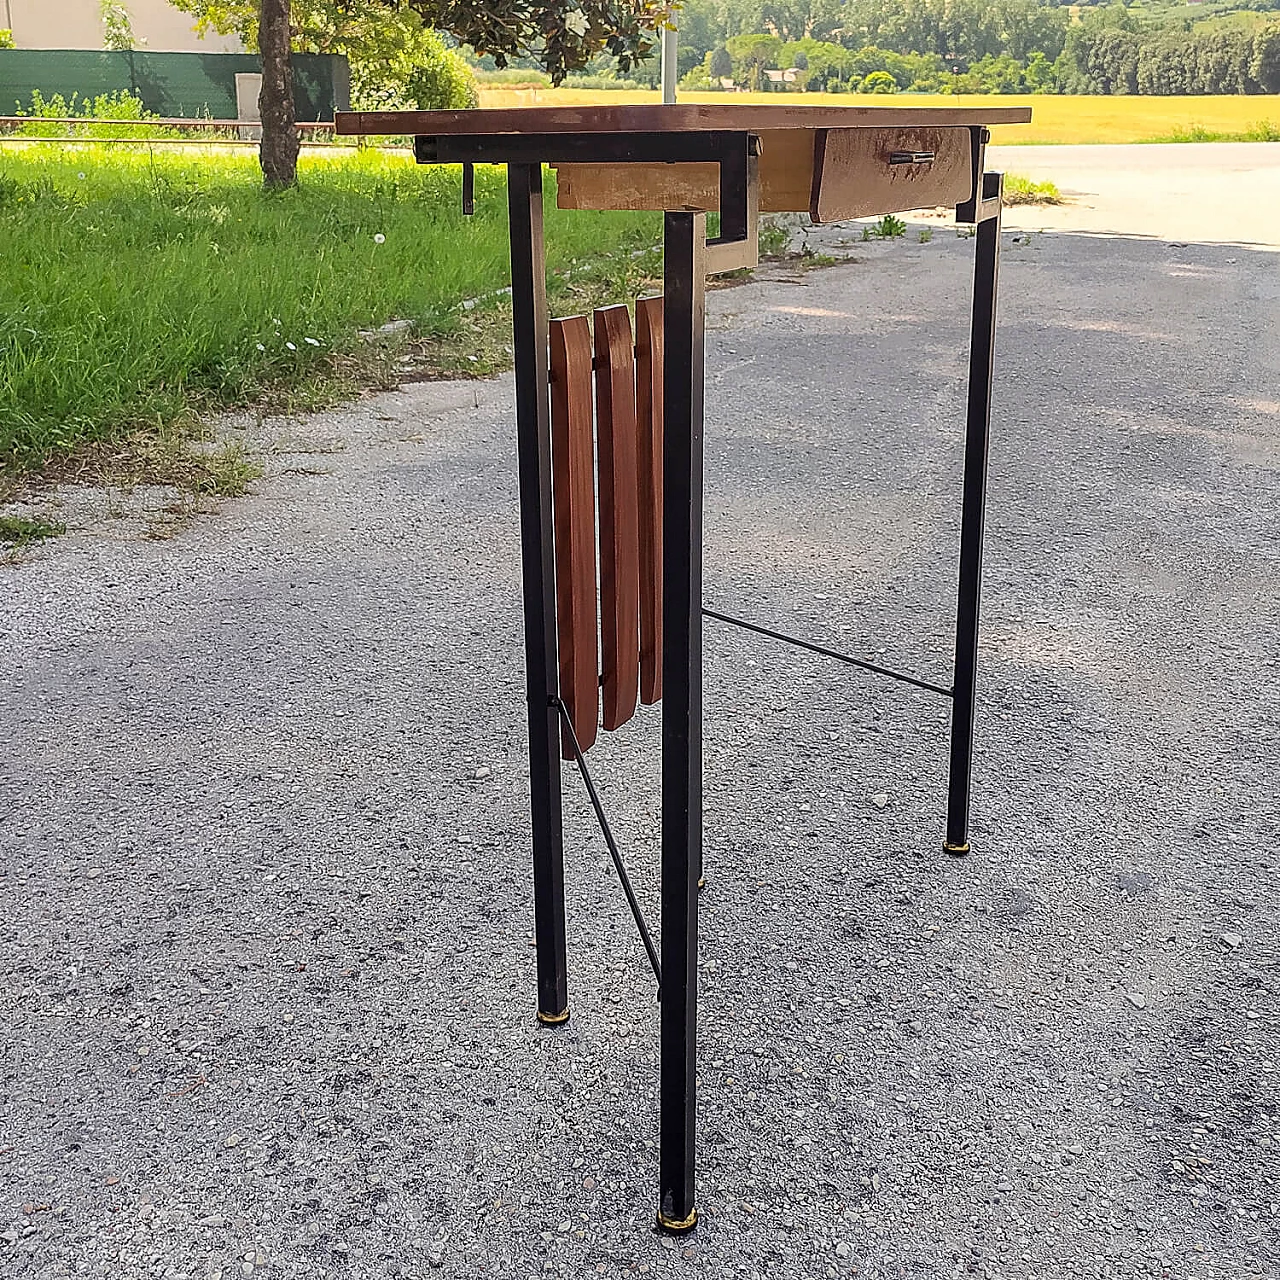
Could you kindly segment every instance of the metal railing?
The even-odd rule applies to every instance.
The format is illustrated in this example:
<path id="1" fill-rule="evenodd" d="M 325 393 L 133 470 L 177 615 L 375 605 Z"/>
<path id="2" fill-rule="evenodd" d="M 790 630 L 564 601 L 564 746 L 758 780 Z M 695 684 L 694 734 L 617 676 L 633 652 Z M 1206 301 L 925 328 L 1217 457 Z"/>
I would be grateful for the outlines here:
<path id="1" fill-rule="evenodd" d="M 257 138 L 245 136 L 247 131 L 260 129 L 260 122 L 235 119 L 152 117 L 141 119 L 104 119 L 88 117 L 23 116 L 0 116 L 0 140 L 39 143 L 66 142 L 121 143 L 143 143 L 163 145 L 198 145 L 211 143 L 229 146 L 257 146 Z M 335 141 L 332 121 L 297 122 L 304 146 L 348 147 L 359 144 Z M 215 136 L 197 137 L 156 136 L 152 133 L 142 132 L 121 136 L 98 136 L 88 131 L 94 127 L 180 130 Z M 80 126 L 85 131 L 61 133 L 21 133 L 17 130 L 35 126 Z"/>

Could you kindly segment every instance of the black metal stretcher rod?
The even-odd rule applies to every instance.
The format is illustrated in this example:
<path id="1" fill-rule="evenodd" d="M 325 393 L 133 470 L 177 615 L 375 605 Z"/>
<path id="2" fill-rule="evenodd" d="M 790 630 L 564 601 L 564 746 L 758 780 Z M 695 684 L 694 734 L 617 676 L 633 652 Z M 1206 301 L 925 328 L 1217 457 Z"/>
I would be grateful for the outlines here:
<path id="1" fill-rule="evenodd" d="M 557 708 L 568 735 L 574 756 L 629 906 L 647 953 L 656 979 L 661 985 L 661 967 L 657 951 L 635 895 L 626 869 L 597 793 L 593 784 L 568 711 L 562 700 L 555 698 L 552 704 Z"/>
<path id="2" fill-rule="evenodd" d="M 553 164 L 570 163 L 647 164 L 658 163 L 731 161 L 747 152 L 748 129 L 678 133 L 667 131 L 613 133 L 515 133 L 417 136 L 413 139 L 417 163 Z"/>
<path id="3" fill-rule="evenodd" d="M 954 691 L 918 678 L 834 651 L 830 649 L 703 607 L 702 614 L 720 621 L 845 663 L 949 698 L 954 698 Z"/>

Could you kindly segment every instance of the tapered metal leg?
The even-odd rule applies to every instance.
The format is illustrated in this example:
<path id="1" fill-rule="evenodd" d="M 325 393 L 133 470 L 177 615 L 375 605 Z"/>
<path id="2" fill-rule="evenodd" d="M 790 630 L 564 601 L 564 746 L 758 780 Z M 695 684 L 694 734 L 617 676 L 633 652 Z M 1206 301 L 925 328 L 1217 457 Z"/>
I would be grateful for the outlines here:
<path id="1" fill-rule="evenodd" d="M 508 169 L 514 347 L 528 711 L 538 993 L 537 1016 L 542 1023 L 556 1025 L 568 1019 L 560 770 L 559 711 L 553 700 L 558 692 L 550 430 L 548 317 L 545 290 L 541 165 L 511 164 Z"/>
<path id="2" fill-rule="evenodd" d="M 662 937 L 659 1227 L 669 1231 L 688 1231 L 695 1225 L 696 1042 L 698 881 L 701 868 L 702 818 L 702 710 L 701 611 L 705 214 L 666 213 L 664 231 L 664 629 L 662 727 Z"/>
<path id="3" fill-rule="evenodd" d="M 979 624 L 984 514 L 986 488 L 996 300 L 1001 220 L 997 207 L 996 215 L 978 223 L 963 488 L 963 496 L 947 823 L 944 850 L 958 856 L 969 852 L 969 824 L 977 650 Z"/>

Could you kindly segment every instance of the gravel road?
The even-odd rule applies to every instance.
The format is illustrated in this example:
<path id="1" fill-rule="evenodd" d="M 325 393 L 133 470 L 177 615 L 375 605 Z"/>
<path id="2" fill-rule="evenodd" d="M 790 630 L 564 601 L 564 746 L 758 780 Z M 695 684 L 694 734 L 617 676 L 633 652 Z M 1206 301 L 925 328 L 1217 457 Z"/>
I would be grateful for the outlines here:
<path id="1" fill-rule="evenodd" d="M 608 1276 L 1232 1279 L 1279 1276 L 1280 746 L 1280 256 L 1245 249 L 1049 234 L 1006 238 L 989 526 L 972 858 L 941 855 L 946 709 L 937 699 L 708 623 L 700 1230 L 681 1242 L 656 1236 L 656 1014 L 653 984 L 580 788 L 566 779 L 573 1020 L 558 1032 L 534 1024 L 511 383 L 416 385 L 304 423 L 274 423 L 278 449 L 257 492 L 164 542 L 144 539 L 127 519 L 73 533 L 0 572 L 0 655 L 5 703 L 0 757 L 0 1272 L 7 1278 Z M 709 310 L 707 601 L 945 681 L 953 599 L 970 242 L 940 229 L 931 241 L 855 245 L 856 262 L 715 292 Z M 591 753 L 644 903 L 656 916 L 657 717 L 649 711 Z"/>
<path id="2" fill-rule="evenodd" d="M 1054 181 L 1068 201 L 1057 207 L 1023 206 L 1007 210 L 1006 225 L 1034 230 L 1051 229 L 1157 237 L 1168 239 L 1280 246 L 1280 143 L 1192 143 L 1149 145 L 1008 146 L 990 148 L 987 165 L 1038 180 Z"/>

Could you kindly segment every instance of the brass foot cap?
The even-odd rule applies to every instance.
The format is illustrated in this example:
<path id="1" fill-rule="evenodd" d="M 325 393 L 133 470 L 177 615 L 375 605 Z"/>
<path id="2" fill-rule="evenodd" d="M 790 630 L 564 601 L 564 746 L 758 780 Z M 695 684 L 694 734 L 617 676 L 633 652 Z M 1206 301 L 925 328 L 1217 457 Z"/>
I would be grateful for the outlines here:
<path id="1" fill-rule="evenodd" d="M 659 1230 L 674 1234 L 682 1234 L 691 1231 L 696 1227 L 697 1219 L 697 1212 L 695 1207 L 685 1219 L 671 1219 L 659 1210 L 657 1217 L 657 1225 Z"/>
<path id="2" fill-rule="evenodd" d="M 706 884 L 706 876 L 700 876 L 698 881 L 697 886 L 700 889 L 704 888 Z"/>
<path id="3" fill-rule="evenodd" d="M 553 1026 L 564 1024 L 569 1019 L 570 1013 L 568 1007 L 561 1012 L 550 1015 L 538 1009 L 536 1017 L 538 1022 L 544 1025 Z"/>
<path id="4" fill-rule="evenodd" d="M 970 845 L 967 841 L 961 844 L 953 844 L 950 842 L 944 842 L 944 850 L 947 854 L 958 857 L 967 855 L 970 851 Z"/>

